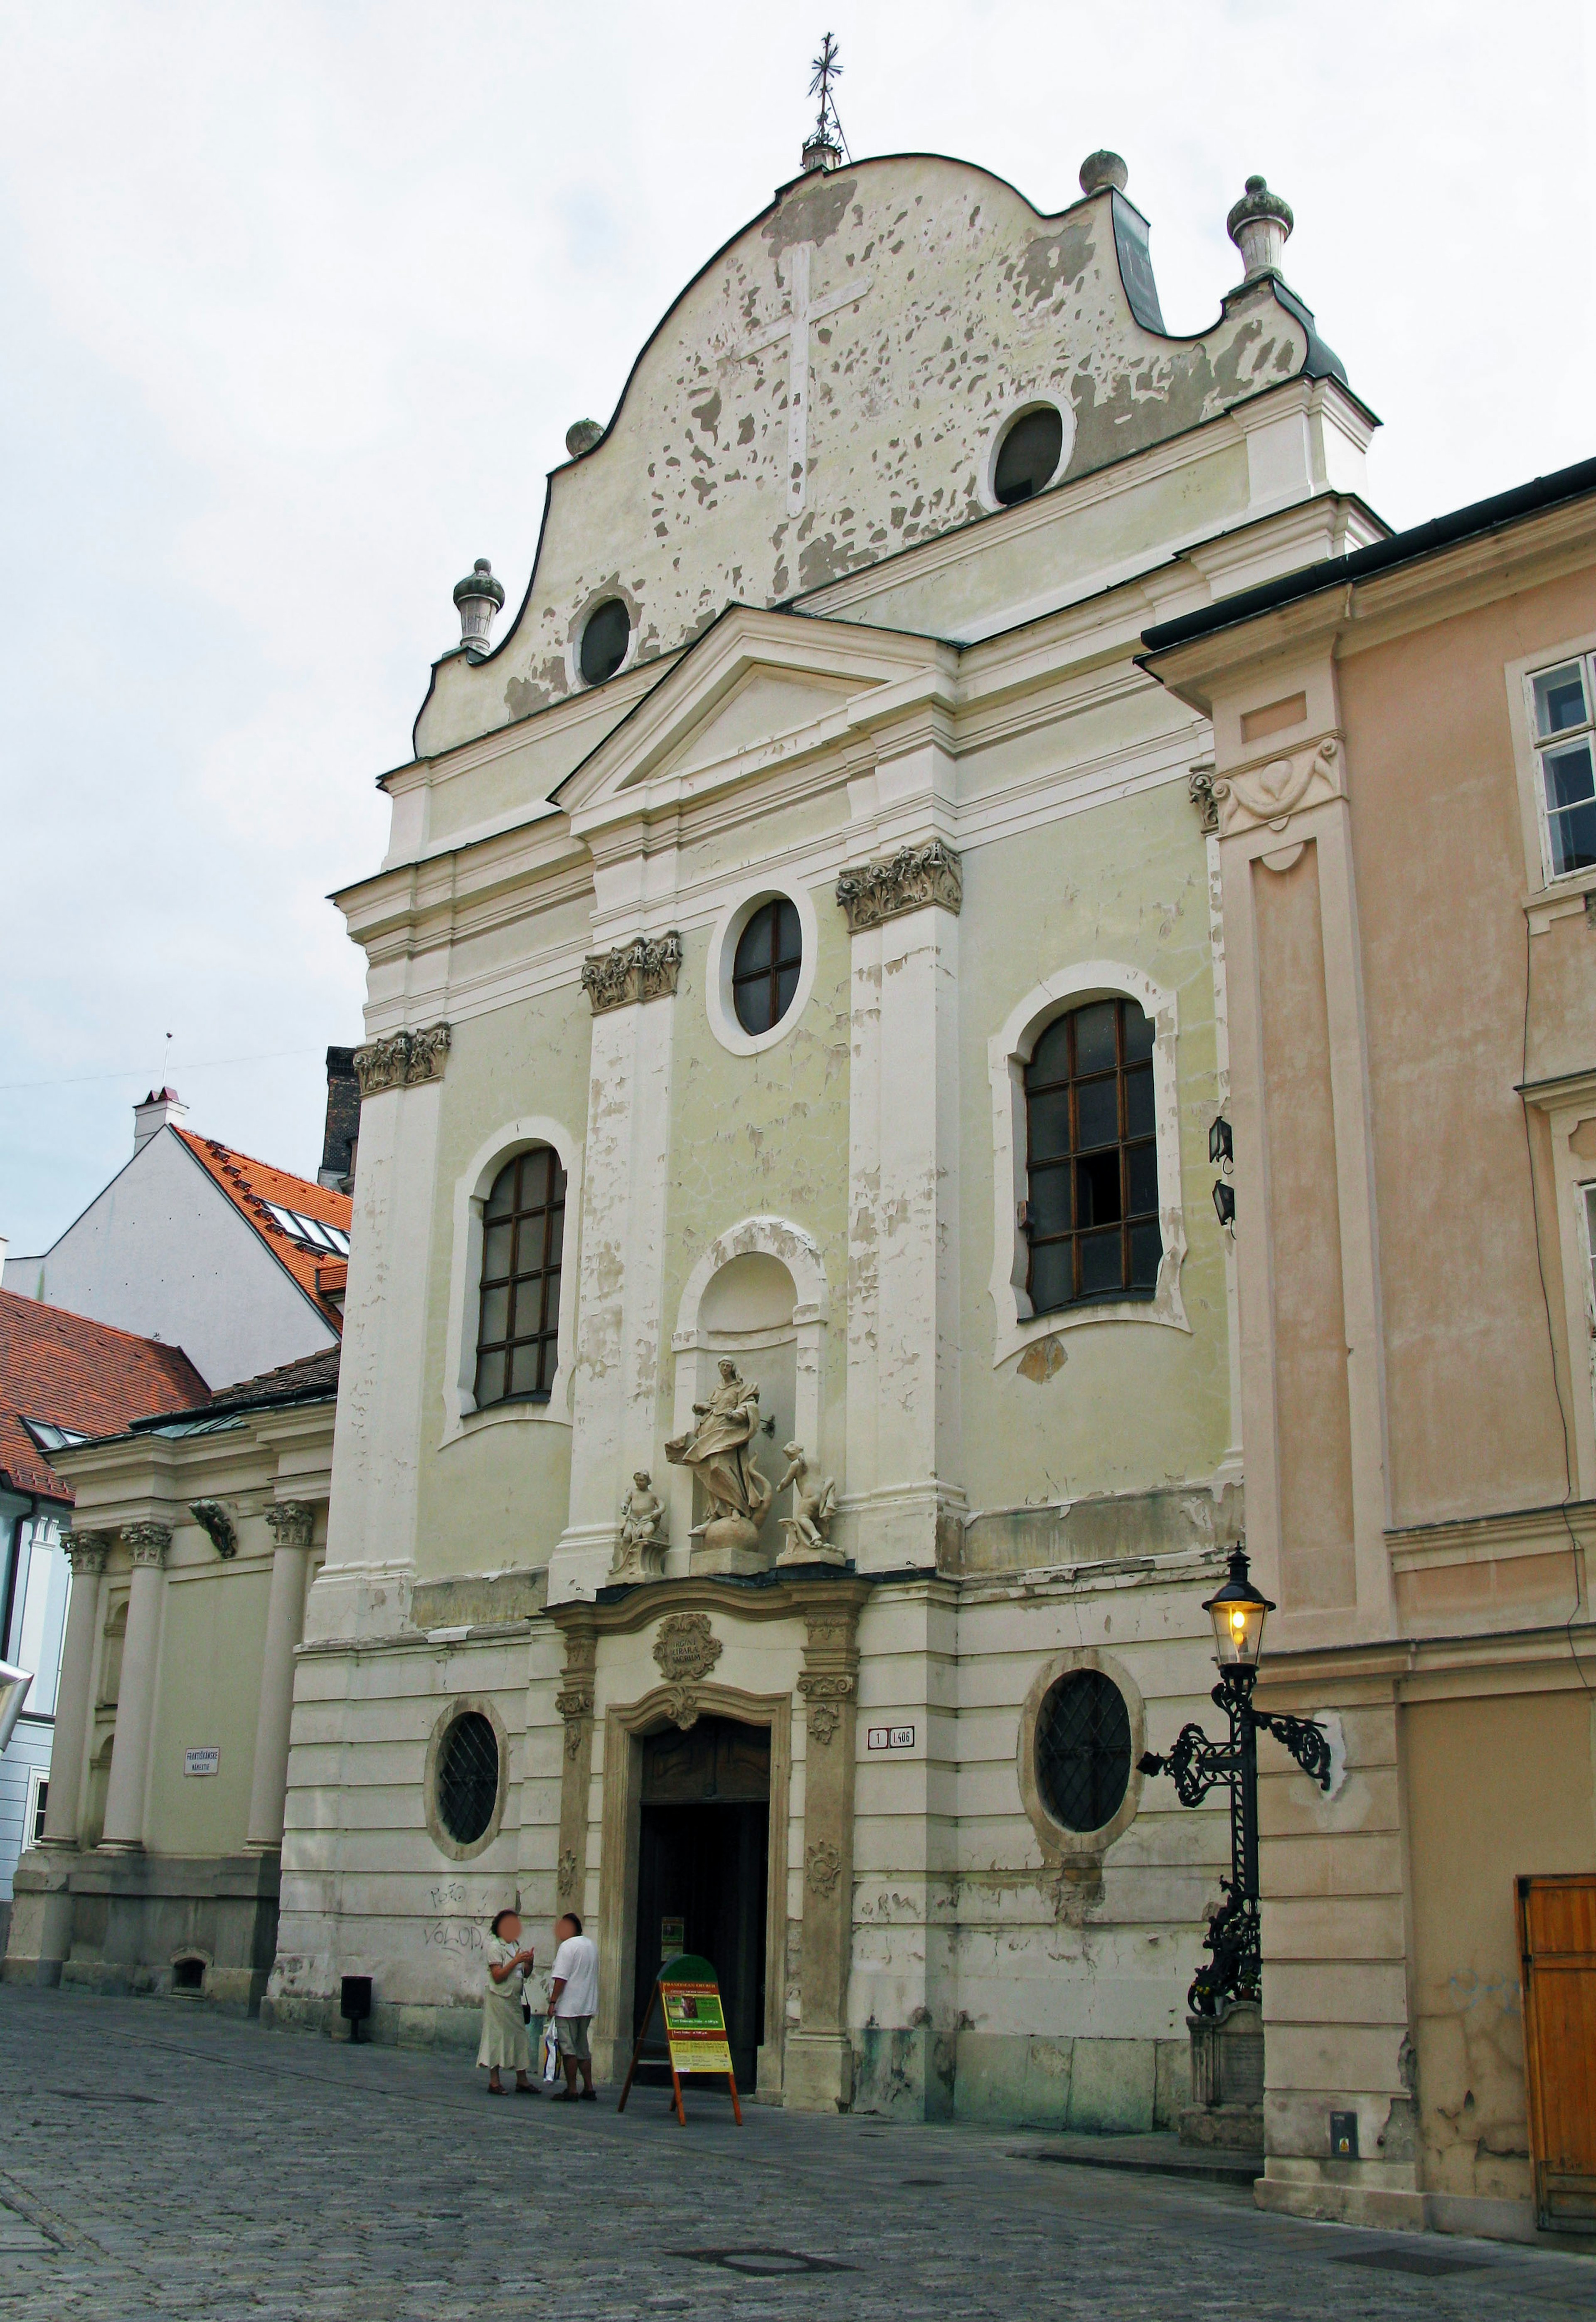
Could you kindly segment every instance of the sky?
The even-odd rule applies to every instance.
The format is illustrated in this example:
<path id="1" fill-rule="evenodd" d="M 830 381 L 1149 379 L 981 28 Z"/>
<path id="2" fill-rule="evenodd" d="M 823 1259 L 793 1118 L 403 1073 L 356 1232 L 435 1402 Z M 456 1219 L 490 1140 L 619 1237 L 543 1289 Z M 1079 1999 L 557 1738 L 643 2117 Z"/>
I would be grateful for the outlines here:
<path id="1" fill-rule="evenodd" d="M 809 60 L 829 24 L 842 47 L 839 112 L 853 155 L 930 149 L 982 163 L 1050 212 L 1075 198 L 1080 160 L 1104 144 L 1126 159 L 1172 331 L 1206 328 L 1241 270 L 1223 223 L 1248 173 L 1261 170 L 1297 214 L 1284 268 L 1383 426 L 1370 458 L 1370 499 L 1400 527 L 1594 453 L 1591 5 L 1393 0 L 1363 13 L 1283 0 L 1147 0 L 1135 11 L 1013 0 L 818 0 L 815 9 L 506 1 L 470 10 L 388 0 L 0 2 L 0 850 L 6 939 L 0 1026 L 0 1229 L 14 1254 L 45 1248 L 130 1155 L 132 1102 L 163 1078 L 187 1101 L 188 1125 L 306 1175 L 319 1162 L 325 1045 L 360 1039 L 363 965 L 328 894 L 377 867 L 388 827 L 375 777 L 406 759 L 432 660 L 459 640 L 451 588 L 484 554 L 518 603 L 531 566 L 547 473 L 576 417 L 609 418 L 638 347 L 686 280 L 799 167 Z"/>

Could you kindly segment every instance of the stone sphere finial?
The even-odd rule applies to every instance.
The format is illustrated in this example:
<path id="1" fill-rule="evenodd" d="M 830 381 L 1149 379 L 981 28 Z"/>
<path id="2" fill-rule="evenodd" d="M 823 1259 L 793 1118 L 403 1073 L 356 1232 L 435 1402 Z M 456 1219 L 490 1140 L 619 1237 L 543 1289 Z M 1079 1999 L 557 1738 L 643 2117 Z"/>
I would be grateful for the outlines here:
<path id="1" fill-rule="evenodd" d="M 568 454 L 573 459 L 579 458 L 591 450 L 601 439 L 605 430 L 599 423 L 590 417 L 577 420 L 567 431 L 565 440 Z"/>
<path id="2" fill-rule="evenodd" d="M 1294 213 L 1282 198 L 1269 190 L 1263 175 L 1248 176 L 1243 197 L 1233 206 L 1227 218 L 1227 231 L 1245 261 L 1245 281 L 1280 272 L 1284 243 L 1294 229 Z"/>
<path id="3" fill-rule="evenodd" d="M 1123 192 L 1128 182 L 1128 170 L 1125 160 L 1117 153 L 1105 148 L 1090 153 L 1080 167 L 1079 178 L 1083 194 L 1089 196 L 1108 187 Z"/>
<path id="4" fill-rule="evenodd" d="M 479 656 L 488 651 L 493 618 L 505 601 L 504 586 L 493 576 L 488 559 L 476 559 L 472 572 L 456 584 L 451 594 L 461 621 L 461 645 Z"/>

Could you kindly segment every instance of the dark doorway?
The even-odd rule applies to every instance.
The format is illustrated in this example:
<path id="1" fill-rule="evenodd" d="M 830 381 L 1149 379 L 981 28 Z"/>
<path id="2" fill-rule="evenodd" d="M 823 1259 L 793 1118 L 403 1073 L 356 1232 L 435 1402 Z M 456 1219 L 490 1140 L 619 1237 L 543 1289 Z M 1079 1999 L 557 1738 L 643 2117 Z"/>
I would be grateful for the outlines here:
<path id="1" fill-rule="evenodd" d="M 770 1729 L 706 1716 L 683 1733 L 671 1727 L 643 1741 L 634 2039 L 650 2003 L 662 1957 L 683 1950 L 706 1956 L 716 1969 L 738 2088 L 753 2090 L 764 2025 L 770 1763 Z M 668 2079 L 666 2044 L 657 2021 L 643 2053 L 640 2079 Z"/>

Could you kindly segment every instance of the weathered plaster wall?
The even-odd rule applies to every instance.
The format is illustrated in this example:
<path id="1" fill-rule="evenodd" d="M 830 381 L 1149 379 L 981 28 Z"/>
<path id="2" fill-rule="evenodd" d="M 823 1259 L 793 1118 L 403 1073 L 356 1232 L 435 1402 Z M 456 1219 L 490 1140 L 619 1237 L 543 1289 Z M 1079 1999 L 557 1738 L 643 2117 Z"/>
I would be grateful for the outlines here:
<path id="1" fill-rule="evenodd" d="M 1053 395 L 1072 416 L 1074 439 L 1065 474 L 1077 477 L 1197 425 L 1236 401 L 1298 374 L 1308 354 L 1307 332 L 1272 297 L 1251 300 L 1195 341 L 1164 339 L 1134 321 L 1121 279 L 1108 193 L 1049 219 L 984 170 L 933 156 L 902 156 L 799 181 L 692 281 L 645 347 L 605 441 L 554 476 L 530 596 L 499 650 L 485 663 L 443 662 L 418 727 L 418 748 L 429 751 L 525 715 L 572 690 L 571 647 L 593 603 L 616 594 L 632 608 L 638 660 L 685 643 L 728 602 L 777 602 L 980 515 L 986 460 L 1004 415 L 1032 395 Z M 790 440 L 789 334 L 771 335 L 806 291 L 819 314 L 807 335 L 811 383 L 805 436 Z"/>
<path id="2" fill-rule="evenodd" d="M 1587 1694 L 1568 1691 L 1504 1698 L 1422 1702 L 1406 1707 L 1401 1720 L 1413 1888 L 1413 2003 L 1423 2185 L 1430 2192 L 1528 2201 L 1531 2192 L 1515 1878 L 1596 1869 L 1596 1797 L 1591 1784 L 1596 1724 Z M 1458 1811 L 1458 1779 L 1467 1769 L 1469 1809 Z"/>
<path id="3" fill-rule="evenodd" d="M 242 1853 L 247 1835 L 273 1540 L 261 1518 L 241 1526 L 240 1555 L 223 1563 L 197 1525 L 177 1529 L 166 1571 L 157 1706 L 151 1732 L 146 1813 L 146 1846 L 154 1853 L 193 1856 Z M 220 1769 L 215 1777 L 191 1778 L 183 1771 L 186 1749 L 220 1746 Z"/>
<path id="4" fill-rule="evenodd" d="M 1039 1671 L 1083 1647 L 1110 1653 L 1143 1697 L 1147 1746 L 1164 1748 L 1181 1722 L 1202 1714 L 1212 1662 L 1193 1622 L 1203 1568 L 1185 1559 L 1162 1575 L 1106 1568 L 967 1585 L 955 1594 L 936 1582 L 880 1587 L 862 1616 L 861 1717 L 863 1727 L 913 1723 L 917 1743 L 904 1755 L 860 1751 L 856 1787 L 854 1940 L 849 2009 L 858 2061 L 854 2108 L 1127 2132 L 1171 2125 L 1190 2090 L 1183 1996 L 1200 1955 L 1198 1930 L 1228 1851 L 1222 1815 L 1182 1812 L 1167 1785 L 1135 1783 L 1137 1805 L 1127 1827 L 1105 1850 L 1044 1848 L 1025 1809 L 1017 1771 L 1023 1705 Z"/>
<path id="5" fill-rule="evenodd" d="M 1353 770 L 1353 817 L 1379 1202 L 1392 1522 L 1400 1526 L 1558 1501 L 1567 1489 L 1526 1157 L 1524 1113 L 1516 1084 L 1590 1068 L 1596 1010 L 1596 938 L 1578 914 L 1526 941 L 1526 864 L 1503 666 L 1596 628 L 1596 584 L 1588 574 L 1532 589 L 1344 658 L 1338 674 Z M 1538 1184 L 1546 1282 L 1560 1340 L 1565 1326 L 1550 1170 Z M 1526 955 L 1535 979 L 1525 1055 Z"/>
<path id="6" fill-rule="evenodd" d="M 750 1214 L 774 1214 L 805 1229 L 820 1250 L 833 1302 L 822 1377 L 822 1445 L 807 1448 L 833 1473 L 844 1456 L 847 1234 L 849 937 L 830 882 L 812 891 L 818 928 L 818 955 L 813 992 L 790 1035 L 752 1056 L 734 1056 L 715 1038 L 706 1009 L 705 984 L 710 964 L 707 929 L 688 935 L 677 995 L 671 1096 L 671 1167 L 663 1258 L 664 1345 L 658 1385 L 660 1438 L 674 1431 L 675 1367 L 667 1349 L 687 1279 L 710 1241 Z M 792 841 L 810 817 L 789 812 L 761 825 L 762 852 Z M 751 1377 L 760 1376 L 760 1357 L 753 1353 L 743 1366 Z M 768 1470 L 779 1446 L 759 1463 Z"/>
<path id="7" fill-rule="evenodd" d="M 422 1583 L 453 1576 L 544 1566 L 567 1518 L 571 1428 L 543 1413 L 547 1406 L 524 1406 L 525 1416 L 467 1419 L 463 1431 L 445 1441 L 447 1368 L 457 1195 L 462 1175 L 483 1147 L 509 1124 L 535 1115 L 559 1120 L 577 1146 L 586 1136 L 591 1017 L 587 997 L 574 983 L 455 1024 L 443 1084 L 432 1234 L 427 1257 L 426 1352 L 418 1461 L 415 1578 Z M 562 1276 L 563 1295 L 575 1298 L 580 1220 L 574 1202 L 566 1211 Z M 468 1283 L 461 1321 L 465 1340 L 475 1347 L 479 1291 Z M 524 922 L 501 938 L 506 947 L 526 948 Z"/>
<path id="8" fill-rule="evenodd" d="M 971 1513 L 1205 1479 L 1219 1467 L 1229 1435 L 1228 1376 L 1223 1240 L 1211 1210 L 1206 1136 L 1217 1102 L 1213 994 L 1206 866 L 1200 833 L 1181 780 L 964 853 L 961 990 L 962 1074 L 968 1092 L 960 1166 L 964 1483 Z M 990 1289 L 994 1211 L 988 1041 L 1026 994 L 1060 970 L 1096 958 L 1139 968 L 1178 998 L 1181 1168 L 1188 1248 L 1181 1279 L 1190 1331 L 1143 1321 L 1082 1324 L 1057 1336 L 1057 1367 L 1038 1381 L 1018 1371 L 1018 1356 L 993 1370 L 995 1317 Z"/>

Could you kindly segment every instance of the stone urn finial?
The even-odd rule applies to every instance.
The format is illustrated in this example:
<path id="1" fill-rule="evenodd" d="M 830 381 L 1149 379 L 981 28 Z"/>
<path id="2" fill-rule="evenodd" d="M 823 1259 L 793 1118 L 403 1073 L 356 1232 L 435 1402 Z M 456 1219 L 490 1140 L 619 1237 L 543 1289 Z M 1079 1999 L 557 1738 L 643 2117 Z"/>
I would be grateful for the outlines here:
<path id="1" fill-rule="evenodd" d="M 1288 203 L 1269 189 L 1263 175 L 1248 176 L 1243 197 L 1228 211 L 1227 231 L 1245 259 L 1246 281 L 1281 272 L 1281 259 L 1285 242 L 1294 229 L 1294 215 Z"/>
<path id="2" fill-rule="evenodd" d="M 489 648 L 493 618 L 506 599 L 502 584 L 493 576 L 489 561 L 479 558 L 475 562 L 472 572 L 455 585 L 452 594 L 461 622 L 461 644 L 477 658 L 485 655 Z"/>

